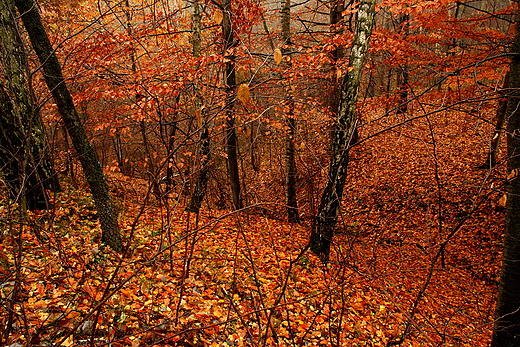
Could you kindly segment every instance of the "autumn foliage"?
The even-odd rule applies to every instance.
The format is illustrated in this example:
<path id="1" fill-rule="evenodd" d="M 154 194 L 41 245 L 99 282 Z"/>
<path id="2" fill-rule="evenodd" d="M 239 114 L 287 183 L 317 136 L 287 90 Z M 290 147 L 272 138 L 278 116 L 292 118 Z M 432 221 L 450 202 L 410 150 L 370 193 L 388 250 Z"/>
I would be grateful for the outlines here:
<path id="1" fill-rule="evenodd" d="M 501 253 L 504 186 L 507 178 L 503 150 L 495 168 L 477 169 L 484 161 L 493 132 L 496 108 L 507 67 L 513 8 L 502 0 L 477 5 L 468 1 L 383 1 L 379 5 L 358 104 L 359 142 L 353 147 L 342 207 L 329 262 L 324 264 L 307 249 L 310 228 L 326 178 L 337 88 L 347 71 L 348 55 L 336 53 L 351 47 L 356 8 L 352 3 L 343 10 L 343 21 L 331 29 L 328 3 L 313 2 L 292 6 L 292 46 L 280 45 L 279 4 L 241 0 L 232 2 L 233 27 L 237 43 L 232 52 L 222 52 L 222 11 L 217 1 L 200 2 L 202 14 L 201 56 L 193 55 L 192 5 L 183 1 L 126 2 L 41 0 L 41 11 L 77 106 L 106 173 L 118 209 L 125 251 L 118 253 L 100 243 L 99 223 L 74 153 L 33 56 L 29 55 L 34 86 L 63 190 L 52 194 L 50 211 L 25 211 L 3 191 L 0 207 L 0 327 L 0 344 L 8 346 L 415 346 L 486 346 L 490 342 Z M 237 83 L 234 109 L 244 209 L 233 211 L 226 173 L 225 129 L 226 89 L 222 69 L 233 54 Z M 297 124 L 295 142 L 298 176 L 297 191 L 301 224 L 286 222 L 284 199 L 284 141 L 289 131 L 285 118 L 291 108 Z M 185 211 L 203 160 L 200 133 L 207 126 L 211 142 L 210 173 L 206 197 L 199 214 Z M 404 102 L 407 112 L 396 112 Z"/>

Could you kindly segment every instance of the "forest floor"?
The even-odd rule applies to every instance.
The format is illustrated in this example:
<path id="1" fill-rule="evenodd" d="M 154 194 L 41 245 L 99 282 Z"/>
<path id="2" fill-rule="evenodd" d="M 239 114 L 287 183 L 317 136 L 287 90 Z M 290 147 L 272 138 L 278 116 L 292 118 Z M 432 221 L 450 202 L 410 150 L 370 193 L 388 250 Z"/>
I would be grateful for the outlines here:
<path id="1" fill-rule="evenodd" d="M 478 124 L 478 117 L 470 113 L 453 113 L 420 118 L 359 144 L 353 151 L 342 211 L 330 263 L 325 266 L 306 249 L 310 227 L 308 222 L 294 225 L 256 213 L 203 210 L 198 218 L 175 203 L 144 206 L 131 197 L 130 180 L 120 202 L 124 208 L 120 223 L 126 239 L 131 241 L 124 256 L 99 246 L 99 230 L 90 200 L 81 189 L 68 188 L 57 196 L 54 211 L 31 214 L 26 228 L 14 222 L 5 225 L 0 248 L 0 297 L 2 306 L 11 309 L 0 314 L 0 326 L 12 325 L 8 338 L 0 345 L 67 346 L 93 345 L 104 346 L 385 346 L 392 340 L 403 346 L 487 346 L 490 340 L 499 269 L 503 208 L 498 204 L 505 175 L 503 163 L 495 170 L 479 170 L 490 137 L 488 124 Z M 373 114 L 361 129 L 362 139 L 394 124 L 396 120 L 379 119 Z"/>

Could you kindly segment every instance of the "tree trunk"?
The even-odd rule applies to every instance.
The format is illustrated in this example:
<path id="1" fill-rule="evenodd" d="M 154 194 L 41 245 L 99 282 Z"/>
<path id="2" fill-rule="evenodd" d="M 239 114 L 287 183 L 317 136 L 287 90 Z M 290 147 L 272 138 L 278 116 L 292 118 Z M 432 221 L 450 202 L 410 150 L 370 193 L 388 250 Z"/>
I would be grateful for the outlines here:
<path id="1" fill-rule="evenodd" d="M 498 105 L 496 113 L 496 120 L 494 133 L 490 145 L 487 157 L 485 162 L 477 168 L 484 169 L 493 169 L 496 165 L 496 161 L 499 147 L 500 139 L 505 121 L 507 110 L 507 104 L 508 106 L 507 98 L 503 98 L 499 99 Z M 505 94 L 509 84 L 509 73 L 507 73 L 504 79 L 503 89 L 499 93 L 503 95 Z"/>
<path id="2" fill-rule="evenodd" d="M 71 95 L 63 77 L 60 64 L 44 28 L 36 5 L 33 0 L 14 0 L 34 49 L 42 66 L 45 81 L 54 99 L 75 148 L 94 199 L 102 231 L 102 241 L 117 251 L 121 251 L 122 247 L 117 218 L 117 213 L 111 198 L 107 182 L 96 154 L 88 138 L 84 127 L 77 112 Z"/>
<path id="3" fill-rule="evenodd" d="M 200 148 L 201 162 L 201 167 L 189 205 L 188 210 L 192 212 L 199 213 L 202 203 L 206 193 L 209 176 L 210 147 L 209 129 L 204 124 L 200 138 L 201 150 Z"/>
<path id="4" fill-rule="evenodd" d="M 519 24 L 520 10 L 518 10 L 515 36 L 511 50 L 513 54 L 511 58 L 509 80 L 509 92 L 507 110 L 508 119 L 507 130 L 507 139 L 508 167 L 509 177 L 507 189 L 506 215 L 502 270 L 499 285 L 495 316 L 495 321 L 491 347 L 511 347 L 520 345 L 520 288 L 518 284 L 520 279 L 520 177 L 520 92 L 520 28 Z"/>
<path id="5" fill-rule="evenodd" d="M 288 132 L 285 145 L 286 191 L 286 205 L 288 218 L 288 222 L 295 223 L 299 222 L 299 218 L 296 183 L 297 179 L 297 168 L 295 158 L 296 151 L 295 146 L 296 121 L 294 113 L 294 102 L 292 92 L 290 86 L 290 81 L 286 80 L 282 80 L 287 98 L 287 103 L 288 111 L 285 117 L 285 121 L 288 127 Z M 281 37 L 283 46 L 282 49 L 283 55 L 291 56 L 291 45 L 290 16 L 291 0 L 282 0 L 281 17 Z M 290 66 L 290 62 L 287 64 Z"/>
<path id="6" fill-rule="evenodd" d="M 406 64 L 400 66 L 398 73 L 399 99 L 399 104 L 396 111 L 396 114 L 403 114 L 407 112 L 408 108 L 408 97 L 409 79 L 408 68 Z M 408 30 L 409 14 L 401 14 L 399 21 L 399 29 L 405 38 L 408 34 Z"/>
<path id="7" fill-rule="evenodd" d="M 116 127 L 115 131 L 115 135 L 112 139 L 114 150 L 116 157 L 117 164 L 119 168 L 121 173 L 124 175 L 130 176 L 131 172 L 129 164 L 126 160 L 123 148 L 123 145 L 121 137 L 121 132 L 119 127 Z"/>
<path id="8" fill-rule="evenodd" d="M 197 84 L 196 89 L 196 97 L 195 106 L 201 128 L 201 132 L 199 140 L 200 146 L 200 169 L 190 201 L 189 205 L 187 209 L 192 212 L 199 213 L 203 201 L 207 190 L 207 185 L 209 178 L 210 160 L 211 154 L 210 147 L 209 126 L 204 118 L 203 105 L 200 88 Z M 195 0 L 193 12 L 193 28 L 192 26 L 193 34 L 192 42 L 193 48 L 193 55 L 195 58 L 199 58 L 201 54 L 201 41 L 202 19 L 199 2 Z"/>
<path id="9" fill-rule="evenodd" d="M 341 80 L 338 68 L 338 60 L 344 58 L 344 48 L 342 45 L 338 45 L 331 51 L 331 55 L 333 63 L 332 74 L 332 90 L 331 95 L 329 98 L 329 105 L 330 111 L 336 118 L 339 105 L 340 93 L 340 84 Z M 344 31 L 343 16 L 343 12 L 345 8 L 344 0 L 334 0 L 331 4 L 329 18 L 330 16 L 330 30 L 332 35 L 342 35 Z"/>
<path id="10" fill-rule="evenodd" d="M 161 126 L 162 131 L 165 135 L 166 155 L 166 165 L 165 188 L 165 197 L 172 193 L 175 185 L 174 162 L 175 148 L 174 148 L 177 131 L 177 125 L 175 121 L 169 122 Z"/>
<path id="11" fill-rule="evenodd" d="M 362 0 L 359 5 L 357 16 L 354 40 L 349 62 L 349 70 L 344 79 L 342 86 L 336 123 L 332 141 L 332 156 L 328 172 L 327 181 L 318 212 L 313 225 L 310 243 L 310 247 L 313 252 L 319 255 L 323 262 L 329 260 L 330 248 L 335 226 L 339 212 L 347 171 L 349 150 L 355 133 L 356 125 L 355 112 L 359 85 L 370 38 L 374 22 L 375 8 L 375 0 Z"/>
<path id="12" fill-rule="evenodd" d="M 227 60 L 225 67 L 226 99 L 226 118 L 225 125 L 227 162 L 227 166 L 231 189 L 233 205 L 234 210 L 242 208 L 241 192 L 238 162 L 238 141 L 235 126 L 235 118 L 233 112 L 236 86 L 235 69 L 235 56 L 233 50 L 236 46 L 233 32 L 231 15 L 232 11 L 231 4 L 231 0 L 223 0 L 222 3 L 223 18 L 222 23 L 222 29 L 224 40 L 224 55 Z"/>
<path id="13" fill-rule="evenodd" d="M 3 67 L 6 87 L 0 86 L 0 100 L 1 158 L 2 166 L 11 197 L 14 201 L 18 196 L 24 197 L 28 209 L 32 210 L 49 208 L 46 190 L 55 191 L 59 189 L 59 183 L 53 169 L 52 162 L 46 147 L 45 131 L 41 117 L 34 106 L 34 98 L 29 86 L 30 75 L 27 64 L 26 55 L 15 18 L 16 10 L 13 0 L 6 0 L 0 3 L 0 61 Z"/>
<path id="14" fill-rule="evenodd" d="M 25 173 L 26 169 L 24 164 L 27 160 L 24 149 L 26 148 L 25 143 L 26 137 L 21 123 L 21 119 L 17 118 L 13 109 L 13 105 L 7 92 L 3 85 L 0 83 L 0 130 L 1 134 L 0 143 L 0 164 L 9 193 L 10 198 L 15 202 L 21 202 L 26 200 L 25 185 Z"/>
<path id="15" fill-rule="evenodd" d="M 298 223 L 300 219 L 298 209 L 296 184 L 297 180 L 297 168 L 295 158 L 296 149 L 295 148 L 295 139 L 296 121 L 294 118 L 294 106 L 291 99 L 289 107 L 290 111 L 286 118 L 286 122 L 289 129 L 289 133 L 286 138 L 286 160 L 285 164 L 286 168 L 286 203 L 287 207 L 288 221 L 292 223 Z"/>

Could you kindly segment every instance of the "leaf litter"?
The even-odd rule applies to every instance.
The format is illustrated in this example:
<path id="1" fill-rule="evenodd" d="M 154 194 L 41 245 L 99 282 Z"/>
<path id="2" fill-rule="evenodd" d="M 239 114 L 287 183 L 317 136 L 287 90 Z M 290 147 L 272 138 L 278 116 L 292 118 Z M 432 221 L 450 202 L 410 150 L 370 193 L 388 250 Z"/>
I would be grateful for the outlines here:
<path id="1" fill-rule="evenodd" d="M 344 203 L 330 263 L 325 265 L 306 249 L 309 235 L 309 224 L 294 225 L 256 213 L 203 210 L 198 218 L 174 204 L 174 214 L 159 206 L 143 208 L 138 202 L 125 200 L 121 226 L 126 236 L 132 235 L 127 252 L 121 255 L 99 246 L 99 228 L 92 217 L 91 203 L 82 191 L 69 187 L 57 196 L 54 214 L 43 212 L 30 215 L 32 222 L 20 229 L 23 257 L 18 257 L 13 227 L 0 245 L 1 302 L 9 302 L 14 290 L 17 261 L 21 286 L 14 304 L 13 333 L 5 345 L 64 346 L 97 345 L 132 346 L 383 346 L 400 337 L 408 324 L 410 328 L 401 346 L 486 346 L 490 338 L 498 273 L 503 212 L 499 204 L 500 190 L 491 187 L 503 180 L 503 167 L 490 173 L 474 169 L 487 140 L 463 113 L 430 117 L 430 125 L 424 118 L 386 133 L 353 149 Z M 389 127 L 395 119 L 381 117 L 362 127 L 363 134 L 372 134 Z M 435 262 L 435 255 L 448 237 L 442 256 Z M 464 217 L 466 222 L 451 236 L 451 232 Z M 2 325 L 7 322 L 8 314 L 1 314 Z M 424 287 L 429 273 L 432 277 Z"/>

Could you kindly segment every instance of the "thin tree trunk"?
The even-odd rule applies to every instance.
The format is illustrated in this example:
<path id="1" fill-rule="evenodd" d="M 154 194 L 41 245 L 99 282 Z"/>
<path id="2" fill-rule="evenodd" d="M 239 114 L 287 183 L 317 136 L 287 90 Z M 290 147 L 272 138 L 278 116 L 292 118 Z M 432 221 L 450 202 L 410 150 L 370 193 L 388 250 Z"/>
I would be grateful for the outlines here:
<path id="1" fill-rule="evenodd" d="M 128 163 L 129 162 L 125 161 L 125 158 L 121 136 L 121 132 L 119 128 L 118 126 L 115 130 L 115 135 L 112 139 L 114 150 L 116 157 L 117 164 L 120 170 L 123 175 L 128 175 L 128 177 L 131 173 L 129 169 L 130 168 Z"/>
<path id="2" fill-rule="evenodd" d="M 298 209 L 296 184 L 297 180 L 297 168 L 295 158 L 296 149 L 295 148 L 295 139 L 296 121 L 294 117 L 294 104 L 290 102 L 289 109 L 289 113 L 286 117 L 286 122 L 289 129 L 289 133 L 286 138 L 286 203 L 287 207 L 288 221 L 292 223 L 298 223 L 300 219 Z"/>
<path id="3" fill-rule="evenodd" d="M 408 71 L 406 65 L 400 66 L 398 78 L 399 82 L 398 83 L 400 87 L 399 94 L 399 104 L 395 114 L 405 114 L 408 110 L 408 90 L 409 76 Z"/>
<path id="4" fill-rule="evenodd" d="M 374 21 L 375 9 L 375 0 L 362 0 L 359 5 L 357 16 L 354 40 L 349 62 L 349 70 L 343 81 L 337 119 L 332 141 L 332 157 L 329 166 L 327 183 L 323 194 L 318 212 L 314 222 L 309 246 L 314 253 L 318 254 L 323 261 L 329 261 L 330 248 L 335 226 L 340 208 L 347 171 L 349 150 L 355 133 L 356 123 L 355 111 L 358 94 L 359 85 Z"/>
<path id="5" fill-rule="evenodd" d="M 250 121 L 250 128 L 249 135 L 251 166 L 255 173 L 258 173 L 261 169 L 261 153 L 259 153 L 259 148 L 258 139 L 259 137 L 257 132 L 261 124 L 259 120 Z"/>
<path id="6" fill-rule="evenodd" d="M 295 223 L 299 222 L 299 218 L 296 183 L 297 179 L 297 168 L 295 158 L 296 151 L 295 146 L 296 120 L 294 114 L 294 101 L 291 89 L 289 83 L 291 81 L 283 80 L 287 98 L 287 103 L 288 111 L 285 117 L 285 121 L 288 127 L 289 132 L 286 138 L 285 149 L 286 187 L 286 205 L 288 218 L 288 222 Z M 290 24 L 291 14 L 290 10 L 291 6 L 291 0 L 282 0 L 281 16 L 281 28 L 282 26 L 281 37 L 283 46 L 282 53 L 290 57 L 291 53 L 291 37 Z M 290 66 L 290 62 L 287 64 Z"/>
<path id="7" fill-rule="evenodd" d="M 168 123 L 164 125 L 164 132 L 166 135 L 165 143 L 167 152 L 166 153 L 166 164 L 165 191 L 166 197 L 173 192 L 174 184 L 174 149 L 175 141 L 177 130 L 177 125 L 174 120 L 172 123 Z M 163 127 L 161 124 L 161 130 Z"/>
<path id="8" fill-rule="evenodd" d="M 333 63 L 332 80 L 332 96 L 329 98 L 330 102 L 330 110 L 337 118 L 337 113 L 339 105 L 340 95 L 340 75 L 338 72 L 338 66 L 337 64 L 338 60 L 344 57 L 344 47 L 338 45 L 331 53 Z M 339 35 L 343 34 L 343 12 L 345 9 L 344 0 L 336 0 L 331 4 L 330 13 L 330 26 L 331 34 L 335 35 Z"/>
<path id="9" fill-rule="evenodd" d="M 499 99 L 498 105 L 496 113 L 496 120 L 494 134 L 492 139 L 490 145 L 487 157 L 485 162 L 477 168 L 484 169 L 491 169 L 496 166 L 496 162 L 499 146 L 500 140 L 504 125 L 507 111 L 507 98 L 503 98 Z M 506 94 L 505 89 L 506 91 L 509 84 L 509 71 L 505 77 L 502 91 L 498 92 L 501 94 Z"/>
<path id="10" fill-rule="evenodd" d="M 518 285 L 520 277 L 520 157 L 520 30 L 520 10 L 517 9 L 516 30 L 511 51 L 513 53 L 510 64 L 508 105 L 506 114 L 508 115 L 507 128 L 507 145 L 509 178 L 507 188 L 506 217 L 505 225 L 502 268 L 498 292 L 495 316 L 495 322 L 492 339 L 491 347 L 511 347 L 519 345 L 520 337 L 520 286 Z"/>
<path id="11" fill-rule="evenodd" d="M 16 9 L 13 0 L 6 0 L 0 3 L 0 61 L 3 67 L 6 84 L 6 89 L 0 87 L 2 93 L 0 107 L 1 112 L 0 127 L 2 131 L 1 148 L 1 161 L 7 184 L 12 198 L 16 198 L 21 191 L 26 200 L 28 210 L 32 210 L 49 208 L 46 190 L 54 191 L 59 190 L 59 183 L 53 169 L 51 158 L 47 150 L 45 131 L 41 117 L 34 105 L 34 97 L 30 88 L 30 76 L 26 59 L 26 54 L 16 21 Z"/>
<path id="12" fill-rule="evenodd" d="M 33 0 L 14 0 L 34 49 L 42 66 L 45 81 L 56 103 L 66 128 L 72 140 L 73 145 L 77 153 L 92 194 L 96 207 L 102 230 L 102 241 L 117 251 L 122 251 L 122 244 L 120 236 L 116 210 L 111 198 L 107 182 L 96 154 L 88 138 L 84 127 L 78 114 L 62 73 L 60 64 L 51 44 L 43 25 L 37 8 Z"/>
<path id="13" fill-rule="evenodd" d="M 210 147 L 209 126 L 204 118 L 203 105 L 201 93 L 199 86 L 197 86 L 195 92 L 197 93 L 196 97 L 195 106 L 201 128 L 201 132 L 199 140 L 200 146 L 200 169 L 190 201 L 189 205 L 187 209 L 192 212 L 199 213 L 203 201 L 207 190 L 207 186 L 209 178 L 210 160 L 211 154 Z M 201 54 L 201 41 L 202 19 L 199 2 L 195 0 L 193 4 L 193 22 L 192 26 L 193 34 L 192 42 L 193 48 L 193 55 L 195 58 L 199 58 Z"/>
<path id="14" fill-rule="evenodd" d="M 209 130 L 207 126 L 203 126 L 201 135 L 200 139 L 201 147 L 200 151 L 201 157 L 201 169 L 199 173 L 188 209 L 188 210 L 192 212 L 199 213 L 202 203 L 206 193 L 208 180 L 209 180 L 209 172 L 210 150 L 210 145 Z"/>
<path id="15" fill-rule="evenodd" d="M 233 112 L 236 86 L 235 69 L 235 56 L 232 51 L 236 44 L 233 33 L 231 0 L 223 0 L 222 3 L 223 18 L 222 23 L 222 30 L 225 43 L 223 53 L 227 60 L 225 67 L 226 99 L 226 119 L 225 124 L 227 163 L 228 174 L 230 182 L 233 205 L 234 210 L 242 208 L 242 203 L 238 161 L 238 140 L 235 127 L 235 117 Z"/>
<path id="16" fill-rule="evenodd" d="M 281 72 L 277 76 L 282 82 L 286 94 L 288 111 L 285 117 L 285 121 L 290 132 L 286 138 L 285 149 L 285 167 L 286 171 L 285 184 L 285 192 L 287 213 L 289 222 L 296 223 L 300 221 L 297 200 L 297 191 L 296 187 L 297 175 L 295 139 L 296 131 L 296 120 L 294 116 L 294 101 L 291 89 L 289 83 L 284 78 Z M 290 0 L 282 0 L 281 17 L 281 24 L 282 28 L 281 37 L 283 46 L 282 51 L 283 55 L 290 56 L 291 52 L 290 11 L 291 4 Z M 270 37 L 270 32 L 266 21 L 262 13 L 261 18 L 264 30 L 269 38 L 269 42 L 272 50 L 276 49 L 273 41 Z"/>
<path id="17" fill-rule="evenodd" d="M 400 66 L 398 73 L 399 99 L 399 104 L 395 114 L 403 114 L 407 112 L 408 108 L 408 99 L 409 77 L 408 68 L 406 64 Z M 409 14 L 403 14 L 400 16 L 399 23 L 400 26 L 399 29 L 405 39 L 408 34 L 408 30 Z"/>

